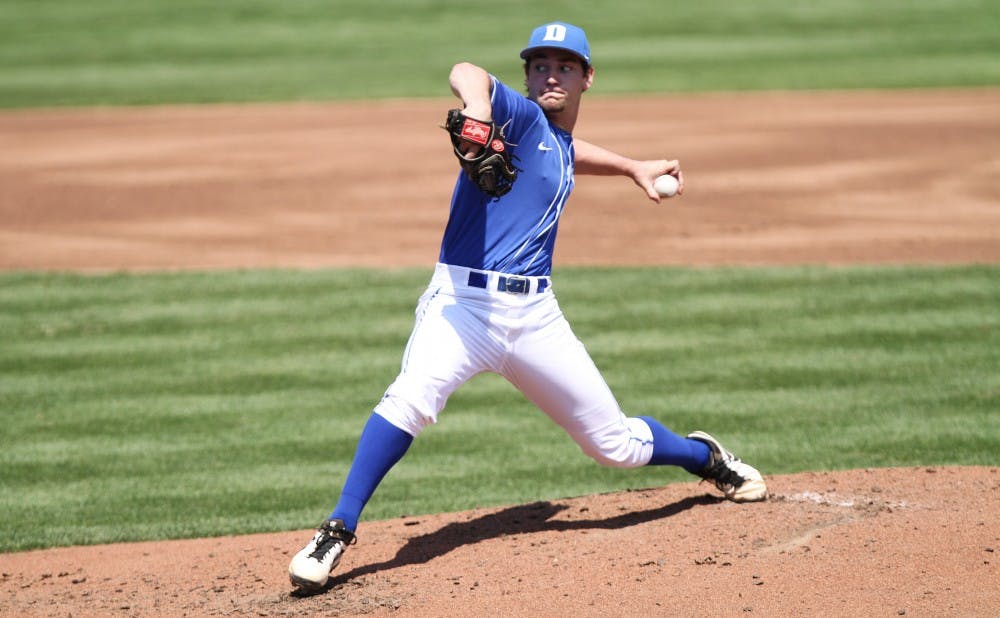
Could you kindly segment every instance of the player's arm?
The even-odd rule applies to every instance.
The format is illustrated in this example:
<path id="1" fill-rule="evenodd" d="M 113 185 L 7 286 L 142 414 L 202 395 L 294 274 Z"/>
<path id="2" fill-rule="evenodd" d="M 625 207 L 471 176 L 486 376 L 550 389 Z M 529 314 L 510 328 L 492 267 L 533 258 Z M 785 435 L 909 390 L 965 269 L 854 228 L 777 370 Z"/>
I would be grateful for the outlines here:
<path id="1" fill-rule="evenodd" d="M 449 80 L 452 92 L 463 102 L 463 114 L 470 118 L 486 122 L 492 121 L 492 111 L 491 96 L 492 80 L 487 71 L 471 63 L 464 62 L 454 65 L 449 76 Z"/>
<path id="2" fill-rule="evenodd" d="M 682 194 L 684 186 L 683 176 L 678 160 L 638 160 L 623 156 L 574 136 L 574 168 L 576 174 L 609 176 L 619 175 L 631 178 L 647 195 L 653 201 L 660 202 L 660 196 L 653 187 L 653 181 L 660 175 L 669 174 L 677 177 L 679 184 L 678 194 Z"/>

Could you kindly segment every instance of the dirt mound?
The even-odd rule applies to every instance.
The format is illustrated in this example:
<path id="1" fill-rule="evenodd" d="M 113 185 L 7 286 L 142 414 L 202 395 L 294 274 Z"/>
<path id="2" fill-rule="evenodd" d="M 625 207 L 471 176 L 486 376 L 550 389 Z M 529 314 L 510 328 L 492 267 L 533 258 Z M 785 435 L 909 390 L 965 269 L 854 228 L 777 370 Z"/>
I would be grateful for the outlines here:
<path id="1" fill-rule="evenodd" d="M 563 616 L 654 615 L 995 616 L 1000 608 L 997 549 L 1000 545 L 1000 468 L 944 467 L 797 474 L 769 477 L 772 499 L 763 503 L 739 505 L 718 499 L 705 484 L 685 483 L 659 488 L 361 524 L 361 541 L 347 553 L 327 591 L 313 596 L 295 595 L 285 573 L 290 556 L 311 536 L 311 531 L 171 542 L 67 548 L 3 555 L 2 608 L 10 615 L 56 616 L 153 615 L 240 615 Z"/>

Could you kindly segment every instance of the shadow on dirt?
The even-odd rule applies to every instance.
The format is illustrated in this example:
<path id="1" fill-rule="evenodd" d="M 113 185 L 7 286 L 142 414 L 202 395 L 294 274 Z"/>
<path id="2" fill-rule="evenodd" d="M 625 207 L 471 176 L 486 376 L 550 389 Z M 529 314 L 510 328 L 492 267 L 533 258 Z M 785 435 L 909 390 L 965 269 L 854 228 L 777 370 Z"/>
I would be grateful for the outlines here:
<path id="1" fill-rule="evenodd" d="M 567 509 L 567 505 L 545 501 L 515 506 L 468 521 L 448 524 L 435 531 L 409 539 L 391 560 L 362 566 L 331 578 L 323 589 L 316 592 L 295 591 L 292 595 L 302 597 L 325 593 L 356 578 L 371 574 L 409 565 L 425 563 L 450 552 L 456 548 L 511 534 L 528 534 L 539 532 L 584 530 L 589 529 L 620 529 L 670 517 L 697 506 L 718 504 L 722 498 L 707 494 L 688 498 L 653 509 L 626 513 L 606 519 L 583 519 L 550 521 L 552 517 Z"/>

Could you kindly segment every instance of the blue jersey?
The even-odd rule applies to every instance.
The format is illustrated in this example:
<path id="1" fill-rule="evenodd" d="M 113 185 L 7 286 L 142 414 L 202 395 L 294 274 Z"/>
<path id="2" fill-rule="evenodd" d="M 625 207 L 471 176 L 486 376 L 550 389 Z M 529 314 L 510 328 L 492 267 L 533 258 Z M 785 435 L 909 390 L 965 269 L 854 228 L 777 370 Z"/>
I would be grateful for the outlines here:
<path id="1" fill-rule="evenodd" d="M 559 220 L 574 184 L 573 145 L 571 134 L 551 124 L 537 104 L 492 76 L 491 102 L 494 123 L 505 125 L 507 139 L 513 146 L 514 164 L 520 172 L 510 192 L 498 199 L 485 195 L 461 172 L 453 193 L 449 218 L 442 241 L 439 261 L 451 265 L 530 276 L 546 276 L 551 274 L 552 259 Z"/>

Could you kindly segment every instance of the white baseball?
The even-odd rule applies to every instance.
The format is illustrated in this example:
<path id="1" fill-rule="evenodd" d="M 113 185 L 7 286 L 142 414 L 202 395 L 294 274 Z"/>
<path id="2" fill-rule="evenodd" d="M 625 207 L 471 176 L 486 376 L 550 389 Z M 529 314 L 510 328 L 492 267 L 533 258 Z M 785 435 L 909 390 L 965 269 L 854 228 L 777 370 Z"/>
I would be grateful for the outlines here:
<path id="1" fill-rule="evenodd" d="M 661 175 L 655 179 L 653 187 L 661 197 L 673 197 L 677 193 L 679 186 L 678 179 L 671 175 Z"/>

